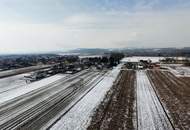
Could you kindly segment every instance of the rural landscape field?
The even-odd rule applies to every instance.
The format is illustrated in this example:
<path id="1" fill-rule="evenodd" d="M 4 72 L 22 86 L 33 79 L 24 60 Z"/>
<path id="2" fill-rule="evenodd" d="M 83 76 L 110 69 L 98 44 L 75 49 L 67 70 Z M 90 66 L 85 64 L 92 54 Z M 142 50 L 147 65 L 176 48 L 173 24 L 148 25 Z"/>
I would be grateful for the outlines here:
<path id="1" fill-rule="evenodd" d="M 0 0 L 0 130 L 190 130 L 190 0 Z"/>
<path id="2" fill-rule="evenodd" d="M 20 68 L 11 70 L 1 71 L 0 74 L 0 130 L 10 130 L 14 129 L 25 130 L 52 129 L 50 130 L 72 130 L 77 129 L 81 130 L 85 129 L 90 130 L 136 130 L 145 130 L 149 129 L 172 130 L 178 129 L 183 130 L 188 130 L 190 126 L 190 95 L 190 68 L 188 65 L 189 59 L 182 57 L 172 57 L 168 58 L 164 57 L 143 57 L 141 56 L 123 57 L 124 55 L 120 53 L 112 53 L 108 58 L 104 55 L 82 56 L 74 60 L 73 56 L 69 56 L 55 55 L 54 60 L 61 58 L 68 61 L 72 59 L 73 63 L 56 63 L 40 66 Z M 171 64 L 169 60 L 173 60 Z"/>

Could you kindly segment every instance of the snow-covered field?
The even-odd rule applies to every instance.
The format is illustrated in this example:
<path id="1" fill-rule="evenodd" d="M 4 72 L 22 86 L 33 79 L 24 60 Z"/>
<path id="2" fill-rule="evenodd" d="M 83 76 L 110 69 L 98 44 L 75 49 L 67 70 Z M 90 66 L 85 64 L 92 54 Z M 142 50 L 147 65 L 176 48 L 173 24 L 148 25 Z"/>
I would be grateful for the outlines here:
<path id="1" fill-rule="evenodd" d="M 149 60 L 154 63 L 160 62 L 159 61 L 164 59 L 164 57 L 142 57 L 138 56 L 140 57 L 134 56 L 132 57 L 126 57 L 121 60 L 121 62 L 140 62 L 140 60 L 145 60 L 149 61 Z"/>
<path id="2" fill-rule="evenodd" d="M 104 98 L 106 94 L 110 89 L 114 83 L 122 68 L 123 64 L 120 64 L 112 70 L 108 71 L 107 73 L 88 69 L 80 72 L 73 75 L 69 75 L 59 74 L 49 77 L 33 83 L 27 84 L 23 78 L 27 73 L 0 79 L 0 128 L 4 128 L 3 124 L 10 125 L 9 121 L 13 121 L 18 120 L 18 122 L 22 123 L 25 121 L 30 124 L 35 123 L 41 124 L 39 128 L 43 129 L 60 130 L 84 130 L 90 125 L 91 119 L 96 109 Z M 171 122 L 170 117 L 163 107 L 154 89 L 154 88 L 148 78 L 146 72 L 148 70 L 136 70 L 136 78 L 137 84 L 135 84 L 136 89 L 138 93 L 135 93 L 136 98 L 137 112 L 135 115 L 137 127 L 138 130 L 173 130 Z M 190 68 L 177 65 L 174 66 L 165 66 L 176 75 L 182 75 L 182 70 L 185 76 L 190 74 Z M 38 116 L 34 117 L 27 115 L 30 111 L 34 113 L 33 108 L 37 109 L 36 114 L 38 114 L 44 118 L 38 120 Z M 68 96 L 68 102 L 60 102 Z M 42 103 L 42 108 L 46 106 L 47 112 L 44 108 L 44 111 L 39 107 Z M 17 117 L 23 116 L 24 120 L 17 118 Z M 43 115 L 43 111 L 47 113 L 47 115 Z M 51 117 L 50 116 L 57 112 L 57 114 Z M 52 109 L 53 105 L 58 106 Z M 58 111 L 57 107 L 60 107 L 60 111 Z M 18 127 L 23 126 L 18 123 Z M 29 120 L 31 118 L 36 119 L 36 120 Z M 43 124 L 37 122 L 41 121 Z M 83 90 L 81 86 L 84 86 Z M 46 122 L 46 116 L 48 120 Z M 29 112 L 26 114 L 24 113 Z"/>
<path id="3" fill-rule="evenodd" d="M 6 77 L 19 74 L 26 73 L 41 69 L 43 69 L 53 66 L 51 65 L 38 65 L 36 66 L 24 67 L 24 68 L 9 70 L 5 71 L 1 71 L 0 73 L 0 77 Z"/>
<path id="4" fill-rule="evenodd" d="M 168 118 L 167 118 L 166 114 L 163 109 L 155 92 L 152 87 L 150 82 L 145 72 L 146 71 L 137 71 L 137 106 L 138 124 L 138 129 L 141 130 L 173 130 Z"/>
<path id="5" fill-rule="evenodd" d="M 176 76 L 179 77 L 190 77 L 190 67 L 186 67 L 181 64 L 168 64 L 164 65 L 161 65 L 166 68 L 172 73 Z"/>
<path id="6" fill-rule="evenodd" d="M 164 60 L 166 58 L 172 58 L 178 60 L 184 60 L 187 58 L 185 57 L 156 57 L 142 56 L 133 56 L 131 57 L 126 57 L 121 60 L 121 62 L 139 62 L 141 60 L 147 60 L 145 61 L 151 60 L 153 64 L 154 63 L 160 62 L 160 60 Z"/>
<path id="7" fill-rule="evenodd" d="M 49 120 L 54 118 L 54 116 L 52 117 L 49 116 L 59 112 L 61 112 L 56 109 L 63 110 L 65 105 L 65 108 L 68 104 L 70 102 L 83 92 L 84 90 L 88 89 L 91 85 L 90 83 L 94 81 L 94 80 L 98 81 L 97 77 L 102 77 L 101 73 L 99 71 L 85 70 L 80 72 L 73 75 L 66 76 L 61 74 L 50 77 L 37 82 L 35 82 L 25 86 L 26 87 L 21 87 L 17 89 L 13 89 L 9 91 L 0 94 L 0 129 L 15 128 L 19 128 L 25 123 L 34 123 L 29 119 L 37 118 L 33 121 L 40 124 L 36 125 L 38 126 L 32 125 L 32 127 L 39 129 L 39 125 L 41 127 L 40 128 L 45 124 L 44 120 Z M 31 125 L 26 125 L 28 126 L 22 126 L 27 128 Z M 41 120 L 43 123 L 39 123 L 40 122 L 37 119 Z M 47 115 L 44 115 L 44 112 L 47 112 Z M 42 114 L 40 115 L 39 119 L 37 115 L 39 115 Z M 47 116 L 42 118 L 41 117 L 41 116 Z M 53 107 L 54 109 L 51 108 Z"/>
<path id="8" fill-rule="evenodd" d="M 57 74 L 59 75 L 55 75 L 41 80 L 40 81 L 34 82 L 30 84 L 26 84 L 25 82 L 21 81 L 20 82 L 18 81 L 20 77 L 20 76 L 23 77 L 23 75 L 19 75 L 15 76 L 14 77 L 12 82 L 10 77 L 8 78 L 2 79 L 1 78 L 0 83 L 2 82 L 6 85 L 8 86 L 4 86 L 1 83 L 0 85 L 2 85 L 4 87 L 0 88 L 0 90 L 1 92 L 6 89 L 5 88 L 5 87 L 10 88 L 9 90 L 2 92 L 4 93 L 0 93 L 0 103 L 2 103 L 9 100 L 13 99 L 24 94 L 39 88 L 43 86 L 47 85 L 60 79 L 65 77 L 67 75 Z M 9 85 L 8 87 L 9 83 L 11 84 L 10 87 Z M 16 80 L 14 82 L 14 79 L 18 79 Z M 11 81 L 12 83 L 10 83 Z"/>
<path id="9" fill-rule="evenodd" d="M 114 69 L 110 72 L 106 74 L 103 80 L 99 83 L 81 100 L 64 116 L 50 129 L 53 130 L 85 130 L 89 124 L 91 119 L 91 115 L 92 115 L 95 109 L 100 103 L 103 99 L 106 93 L 111 87 L 116 78 L 120 71 L 120 69 L 122 65 L 120 65 Z"/>
<path id="10" fill-rule="evenodd" d="M 0 81 L 0 93 L 7 91 L 11 89 L 18 88 L 16 87 L 21 87 L 25 85 L 27 85 L 26 80 L 25 82 L 24 76 L 26 76 L 30 73 L 24 73 L 26 74 L 15 75 L 17 76 L 12 76 L 5 78 L 1 78 Z"/>

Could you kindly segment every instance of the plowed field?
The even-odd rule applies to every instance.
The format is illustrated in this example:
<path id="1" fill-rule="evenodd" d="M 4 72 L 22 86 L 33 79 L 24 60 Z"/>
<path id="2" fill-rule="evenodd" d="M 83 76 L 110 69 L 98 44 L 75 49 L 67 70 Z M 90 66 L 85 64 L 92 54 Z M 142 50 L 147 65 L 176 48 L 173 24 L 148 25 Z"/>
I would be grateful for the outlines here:
<path id="1" fill-rule="evenodd" d="M 167 109 L 171 119 L 176 130 L 177 129 L 184 130 L 188 130 L 190 127 L 190 83 L 189 85 L 190 81 L 189 78 L 180 78 L 176 77 L 172 74 L 170 72 L 164 71 L 152 71 L 152 70 L 147 72 L 150 79 L 158 94 L 166 109 Z"/>

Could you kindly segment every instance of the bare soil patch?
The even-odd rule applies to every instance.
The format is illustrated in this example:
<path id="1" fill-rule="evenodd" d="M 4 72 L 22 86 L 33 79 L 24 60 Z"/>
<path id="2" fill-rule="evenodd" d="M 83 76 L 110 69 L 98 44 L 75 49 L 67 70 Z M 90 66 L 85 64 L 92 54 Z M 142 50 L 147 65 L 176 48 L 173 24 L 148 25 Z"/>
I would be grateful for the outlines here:
<path id="1" fill-rule="evenodd" d="M 130 130 L 135 129 L 135 125 L 136 125 L 135 121 L 136 117 L 135 118 L 136 108 L 136 97 L 135 99 L 136 93 L 135 80 L 136 78 L 135 71 L 131 70 L 122 70 L 118 79 L 118 80 L 108 92 L 105 97 L 101 104 L 99 105 L 92 118 L 92 119 L 91 123 L 87 130 Z"/>

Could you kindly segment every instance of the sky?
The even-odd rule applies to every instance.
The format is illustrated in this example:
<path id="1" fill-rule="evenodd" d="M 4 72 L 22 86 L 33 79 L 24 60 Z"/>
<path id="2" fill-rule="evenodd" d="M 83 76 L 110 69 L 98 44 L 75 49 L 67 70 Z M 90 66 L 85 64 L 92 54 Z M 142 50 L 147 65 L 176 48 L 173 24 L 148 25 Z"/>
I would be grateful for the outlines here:
<path id="1" fill-rule="evenodd" d="M 125 48 L 129 47 L 136 48 L 145 48 L 182 47 L 190 47 L 190 0 L 0 0 L 0 53 L 21 53 L 55 51 L 59 51 L 77 48 Z"/>

